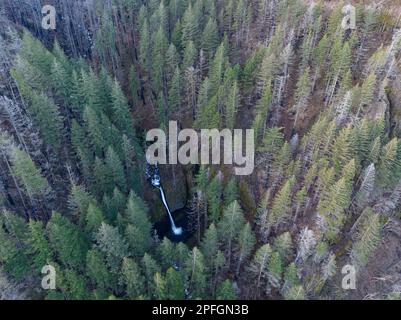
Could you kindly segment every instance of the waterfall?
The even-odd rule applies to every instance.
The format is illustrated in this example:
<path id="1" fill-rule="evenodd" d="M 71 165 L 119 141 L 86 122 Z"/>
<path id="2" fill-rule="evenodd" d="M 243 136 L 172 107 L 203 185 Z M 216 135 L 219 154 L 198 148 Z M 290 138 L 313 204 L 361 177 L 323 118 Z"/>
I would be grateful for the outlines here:
<path id="1" fill-rule="evenodd" d="M 153 166 L 153 167 L 148 164 L 146 171 L 146 174 L 152 185 L 160 190 L 162 201 L 168 213 L 171 225 L 172 231 L 174 235 L 181 235 L 183 231 L 184 230 L 180 227 L 176 227 L 173 217 L 171 213 L 165 197 L 164 191 L 161 185 L 159 172 L 158 169 L 157 164 Z"/>
<path id="2" fill-rule="evenodd" d="M 181 227 L 176 227 L 174 220 L 168 206 L 163 189 L 161 185 L 160 185 L 159 189 L 160 191 L 162 200 L 165 207 L 168 213 L 171 224 L 172 230 L 175 235 L 181 235 L 183 230 L 182 229 Z"/>

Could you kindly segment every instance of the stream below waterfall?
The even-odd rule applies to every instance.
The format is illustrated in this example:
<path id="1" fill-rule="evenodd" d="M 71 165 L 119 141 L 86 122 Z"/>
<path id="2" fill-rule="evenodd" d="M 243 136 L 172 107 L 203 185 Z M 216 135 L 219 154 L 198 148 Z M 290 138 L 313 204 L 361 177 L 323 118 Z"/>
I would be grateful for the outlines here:
<path id="1" fill-rule="evenodd" d="M 171 213 L 174 219 L 175 223 L 177 227 L 181 227 L 183 231 L 180 235 L 175 234 L 172 230 L 170 220 L 167 214 L 160 220 L 154 223 L 154 228 L 157 232 L 159 239 L 166 237 L 172 241 L 175 242 L 187 241 L 192 237 L 193 233 L 188 230 L 188 219 L 187 208 L 185 207 L 175 211 Z"/>

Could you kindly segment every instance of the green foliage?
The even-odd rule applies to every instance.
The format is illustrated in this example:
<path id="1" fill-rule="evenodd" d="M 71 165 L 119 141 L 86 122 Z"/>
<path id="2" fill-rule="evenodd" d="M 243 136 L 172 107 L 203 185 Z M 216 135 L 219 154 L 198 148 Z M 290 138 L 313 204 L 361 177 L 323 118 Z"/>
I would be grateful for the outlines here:
<path id="1" fill-rule="evenodd" d="M 142 265 L 142 268 L 145 279 L 145 284 L 147 295 L 150 297 L 154 296 L 155 292 L 155 287 L 154 276 L 158 271 L 160 274 L 160 267 L 151 255 L 147 253 L 146 252 L 141 261 Z"/>
<path id="2" fill-rule="evenodd" d="M 222 217 L 217 226 L 218 232 L 225 249 L 225 253 L 228 260 L 228 265 L 230 265 L 231 257 L 233 249 L 234 242 L 238 239 L 242 228 L 245 223 L 245 221 L 242 210 L 237 201 L 235 201 L 228 205 L 225 209 Z"/>
<path id="3" fill-rule="evenodd" d="M 155 290 L 154 294 L 156 299 L 161 300 L 167 299 L 166 298 L 166 282 L 162 275 L 158 272 L 156 272 L 154 276 L 154 284 Z"/>
<path id="4" fill-rule="evenodd" d="M 273 298 L 296 299 L 338 297 L 333 279 L 346 251 L 359 273 L 366 267 L 380 245 L 384 225 L 399 212 L 401 168 L 401 145 L 398 126 L 396 75 L 400 51 L 400 35 L 389 27 L 396 26 L 387 13 L 356 5 L 358 30 L 346 31 L 341 27 L 343 5 L 310 4 L 299 0 L 278 0 L 273 11 L 270 1 L 158 0 L 115 0 L 112 5 L 93 0 L 83 7 L 77 3 L 71 12 L 81 9 L 88 23 L 78 24 L 91 39 L 72 32 L 58 35 L 52 49 L 42 33 L 15 32 L 14 27 L 36 28 L 22 13 L 26 5 L 14 6 L 11 16 L 19 16 L 0 36 L 3 76 L 0 80 L 2 114 L 0 144 L 2 160 L 0 205 L 19 214 L 4 210 L 0 218 L 0 270 L 18 287 L 37 280 L 44 264 L 52 264 L 57 270 L 57 289 L 45 293 L 45 299 L 237 299 Z M 167 129 L 169 119 L 177 120 L 181 128 L 212 129 L 254 128 L 256 149 L 254 174 L 237 179 L 231 176 L 232 166 L 200 166 L 197 174 L 192 177 L 197 167 L 184 169 L 197 212 L 196 238 L 175 243 L 167 238 L 160 240 L 153 227 L 155 206 L 145 203 L 151 199 L 145 180 L 144 133 L 154 125 Z M 369 50 L 377 32 L 385 30 L 386 37 L 376 51 Z M 383 103 L 383 89 L 391 104 L 390 111 L 374 110 L 375 103 Z M 396 294 L 383 294 L 387 298 L 398 298 Z M 65 12 L 65 19 L 77 23 Z M 48 214 L 56 207 L 61 213 Z"/>
<path id="5" fill-rule="evenodd" d="M 127 100 L 117 80 L 115 80 L 112 89 L 112 95 L 111 93 L 112 101 L 112 113 L 111 120 L 114 125 L 123 133 L 124 133 L 129 137 L 133 135 L 133 129 L 132 116 L 131 116 Z"/>
<path id="6" fill-rule="evenodd" d="M 379 182 L 382 187 L 391 187 L 396 185 L 399 180 L 401 176 L 401 160 L 400 153 L 401 145 L 397 138 L 393 138 L 390 142 L 383 146 L 380 157 L 378 168 L 378 176 Z"/>
<path id="7" fill-rule="evenodd" d="M 272 206 L 268 220 L 270 226 L 277 226 L 285 222 L 290 212 L 291 206 L 291 196 L 292 188 L 295 183 L 295 178 L 293 177 L 288 179 L 274 198 L 272 204 Z"/>
<path id="8" fill-rule="evenodd" d="M 200 34 L 199 29 L 198 21 L 195 10 L 197 9 L 190 4 L 189 4 L 184 14 L 182 21 L 182 35 L 181 42 L 185 49 L 187 47 L 190 41 L 192 41 L 196 44 L 198 43 Z"/>
<path id="9" fill-rule="evenodd" d="M 136 138 L 130 138 L 123 134 L 122 137 L 122 157 L 125 169 L 127 180 L 128 186 L 131 187 L 130 189 L 136 192 L 141 191 L 140 184 L 141 180 L 140 179 L 140 170 L 142 167 L 140 162 L 143 160 L 143 153 L 138 142 Z"/>
<path id="10" fill-rule="evenodd" d="M 17 280 L 21 280 L 30 270 L 30 264 L 26 253 L 26 249 L 23 243 L 22 244 L 14 231 L 10 228 L 3 228 L 3 218 L 0 221 L 0 240 L 1 244 L 0 249 L 0 263 L 4 271 L 9 274 Z"/>
<path id="11" fill-rule="evenodd" d="M 111 184 L 112 184 L 116 186 L 121 190 L 125 192 L 127 188 L 125 176 L 123 164 L 118 156 L 111 146 L 110 145 L 107 149 L 105 160 L 105 168 L 104 168 L 110 176 L 112 180 Z"/>
<path id="12" fill-rule="evenodd" d="M 87 213 L 90 203 L 95 203 L 95 199 L 85 190 L 83 186 L 74 184 L 72 184 L 70 193 L 68 201 L 68 205 L 71 211 L 74 215 L 78 216 L 80 223 L 84 223 L 82 222 L 85 221 Z"/>
<path id="13" fill-rule="evenodd" d="M 284 293 L 291 289 L 292 288 L 298 286 L 300 283 L 297 273 L 297 268 L 295 264 L 296 263 L 291 263 L 286 269 L 284 275 L 284 284 L 282 288 L 282 290 Z"/>
<path id="14" fill-rule="evenodd" d="M 324 230 L 326 238 L 331 241 L 335 240 L 345 222 L 345 217 L 344 210 L 349 206 L 351 198 L 352 188 L 352 183 L 355 173 L 355 165 L 352 159 L 349 164 L 344 169 L 343 176 L 336 182 L 332 185 L 328 185 L 327 188 L 318 205 L 318 210 L 323 220 Z"/>
<path id="15" fill-rule="evenodd" d="M 152 50 L 152 78 L 156 92 L 157 92 L 163 89 L 165 85 L 165 62 L 166 54 L 168 47 L 168 42 L 164 30 L 160 27 L 154 36 Z"/>
<path id="16" fill-rule="evenodd" d="M 48 241 L 44 227 L 42 222 L 38 221 L 30 220 L 28 224 L 30 233 L 29 242 L 30 252 L 33 256 L 32 261 L 33 266 L 37 272 L 41 271 L 44 265 L 48 264 L 53 258 L 53 253 L 49 245 L 49 241 Z"/>
<path id="17" fill-rule="evenodd" d="M 229 91 L 226 103 L 225 104 L 225 121 L 227 128 L 232 129 L 234 129 L 235 125 L 236 115 L 238 111 L 239 107 L 239 101 L 240 101 L 238 84 L 235 80 Z"/>
<path id="18" fill-rule="evenodd" d="M 98 290 L 105 291 L 109 290 L 115 287 L 115 282 L 113 277 L 109 271 L 105 263 L 103 254 L 97 249 L 92 249 L 87 252 L 86 259 L 86 274 L 89 278 L 91 282 Z"/>
<path id="19" fill-rule="evenodd" d="M 222 189 L 220 177 L 219 175 L 216 175 L 211 181 L 208 186 L 207 190 L 207 194 L 209 210 L 208 211 L 211 222 L 215 222 L 219 219 L 220 215 L 220 209 L 221 197 Z"/>
<path id="20" fill-rule="evenodd" d="M 205 53 L 206 58 L 207 62 L 212 58 L 215 51 L 219 44 L 219 36 L 218 31 L 217 24 L 215 20 L 211 18 L 210 17 L 203 31 L 202 36 L 202 41 L 201 46 Z"/>
<path id="21" fill-rule="evenodd" d="M 152 226 L 149 220 L 148 214 L 148 210 L 147 206 L 142 199 L 132 192 L 131 192 L 128 199 L 127 203 L 127 207 L 121 222 L 122 226 L 126 226 L 125 229 L 125 236 L 128 242 L 130 251 L 133 255 L 138 257 L 142 257 L 144 253 L 148 250 L 152 242 L 151 239 L 151 230 Z"/>
<path id="22" fill-rule="evenodd" d="M 163 269 L 166 270 L 169 268 L 174 266 L 176 259 L 175 245 L 166 237 L 165 236 L 157 249 L 158 251 L 158 255 L 160 258 L 160 263 Z"/>
<path id="23" fill-rule="evenodd" d="M 197 58 L 197 52 L 193 41 L 191 39 L 186 46 L 184 53 L 183 61 L 182 66 L 183 70 L 187 70 L 186 69 L 194 66 Z"/>
<path id="24" fill-rule="evenodd" d="M 80 229 L 66 218 L 57 212 L 53 212 L 52 216 L 47 225 L 47 230 L 50 243 L 58 258 L 64 266 L 79 269 L 83 268 L 86 257 L 86 253 L 88 249 L 88 244 L 87 240 Z"/>
<path id="25" fill-rule="evenodd" d="M 106 262 L 108 267 L 113 274 L 118 274 L 122 261 L 128 254 L 128 246 L 116 227 L 113 227 L 103 222 L 100 227 L 96 236 L 97 243 L 99 250 L 105 254 Z"/>
<path id="26" fill-rule="evenodd" d="M 135 261 L 129 258 L 124 258 L 122 264 L 122 268 L 121 273 L 124 285 L 125 285 L 127 296 L 132 299 L 138 299 L 145 291 L 145 279 L 141 273 L 139 267 Z"/>
<path id="27" fill-rule="evenodd" d="M 256 287 L 257 293 L 262 286 L 266 286 L 269 276 L 268 263 L 272 254 L 272 250 L 269 244 L 266 244 L 261 247 L 257 249 L 251 262 L 248 268 L 248 272 L 254 281 Z"/>
<path id="28" fill-rule="evenodd" d="M 90 203 L 88 207 L 87 213 L 86 216 L 86 226 L 85 231 L 90 235 L 95 236 L 101 224 L 104 220 L 104 217 L 102 212 L 101 209 L 92 203 Z"/>
<path id="29" fill-rule="evenodd" d="M 283 261 L 287 261 L 291 258 L 293 247 L 292 239 L 291 238 L 291 234 L 287 231 L 276 237 L 274 241 L 274 250 L 278 252 L 280 256 Z"/>
<path id="30" fill-rule="evenodd" d="M 226 279 L 226 280 L 219 284 L 217 288 L 216 295 L 217 300 L 234 300 L 236 299 L 236 295 L 234 290 L 232 282 L 228 279 Z"/>
<path id="31" fill-rule="evenodd" d="M 193 299 L 199 298 L 203 298 L 205 293 L 206 285 L 206 277 L 204 271 L 204 258 L 202 254 L 197 247 L 194 247 L 190 254 L 189 254 L 187 259 L 185 263 L 185 268 L 188 275 L 188 281 L 189 287 L 191 291 Z"/>
<path id="32" fill-rule="evenodd" d="M 222 82 L 226 65 L 228 63 L 226 55 L 226 50 L 227 50 L 224 44 L 224 42 L 222 42 L 217 49 L 213 59 L 210 66 L 209 76 L 211 84 L 211 95 L 215 94 L 217 91 Z"/>
<path id="33" fill-rule="evenodd" d="M 302 286 L 303 285 L 300 285 L 292 287 L 285 293 L 284 298 L 287 300 L 306 300 L 306 295 L 305 291 Z"/>
<path id="34" fill-rule="evenodd" d="M 149 31 L 149 24 L 147 19 L 145 19 L 145 21 L 141 24 L 140 31 L 140 37 L 139 56 L 140 62 L 146 72 L 150 73 L 151 66 L 151 62 L 150 57 L 151 47 Z"/>
<path id="35" fill-rule="evenodd" d="M 363 214 L 363 220 L 360 225 L 355 237 L 355 241 L 353 244 L 350 255 L 354 265 L 357 269 L 361 269 L 363 267 L 368 263 L 369 259 L 372 255 L 378 246 L 381 240 L 382 223 L 378 214 L 374 213 L 371 208 L 366 208 Z"/>
<path id="36" fill-rule="evenodd" d="M 279 252 L 273 252 L 270 257 L 268 265 L 269 279 L 269 280 L 274 287 L 278 287 L 281 280 L 283 271 L 282 260 Z"/>
<path id="37" fill-rule="evenodd" d="M 64 277 L 65 285 L 66 286 L 65 290 L 67 293 L 67 299 L 72 300 L 83 300 L 88 299 L 89 295 L 89 293 L 86 286 L 86 280 L 82 275 L 78 274 L 75 270 L 71 269 L 67 269 L 64 273 Z"/>
<path id="38" fill-rule="evenodd" d="M 27 153 L 15 147 L 11 150 L 12 174 L 17 180 L 24 188 L 30 198 L 34 198 L 40 196 L 45 196 L 50 190 L 47 180 L 42 176 L 40 171 Z"/>
<path id="39" fill-rule="evenodd" d="M 182 82 L 180 70 L 178 66 L 177 66 L 174 72 L 174 73 L 169 89 L 168 96 L 169 110 L 171 110 L 171 112 L 177 112 L 181 108 L 182 86 Z"/>
<path id="40" fill-rule="evenodd" d="M 238 199 L 238 189 L 236 180 L 233 176 L 227 183 L 225 187 L 224 186 L 223 195 L 224 203 L 226 206 Z"/>
<path id="41" fill-rule="evenodd" d="M 170 300 L 183 300 L 185 297 L 185 290 L 182 278 L 179 272 L 174 269 L 175 268 L 169 267 L 166 273 L 166 298 Z"/>
<path id="42" fill-rule="evenodd" d="M 246 260 L 250 255 L 256 242 L 256 240 L 251 228 L 251 227 L 248 221 L 242 229 L 238 239 L 238 246 L 237 251 L 238 261 L 236 270 L 236 274 L 238 275 L 240 270 L 240 268 L 244 260 Z"/>

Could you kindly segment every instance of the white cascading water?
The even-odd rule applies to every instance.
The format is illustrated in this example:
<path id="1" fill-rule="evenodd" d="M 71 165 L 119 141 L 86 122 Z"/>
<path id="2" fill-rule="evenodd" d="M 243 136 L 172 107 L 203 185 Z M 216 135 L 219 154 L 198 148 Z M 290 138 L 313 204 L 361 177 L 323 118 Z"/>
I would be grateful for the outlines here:
<path id="1" fill-rule="evenodd" d="M 161 197 L 164 205 L 168 213 L 169 217 L 171 223 L 172 231 L 175 235 L 181 235 L 183 230 L 182 229 L 181 227 L 176 227 L 172 215 L 170 211 L 167 203 L 166 200 L 162 186 L 160 185 L 158 188 L 160 189 Z"/>

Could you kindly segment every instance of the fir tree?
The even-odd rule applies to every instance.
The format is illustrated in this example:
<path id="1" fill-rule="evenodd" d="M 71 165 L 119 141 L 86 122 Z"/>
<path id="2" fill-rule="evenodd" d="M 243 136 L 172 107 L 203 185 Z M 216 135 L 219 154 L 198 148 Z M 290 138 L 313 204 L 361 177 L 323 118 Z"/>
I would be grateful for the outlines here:
<path id="1" fill-rule="evenodd" d="M 173 78 L 172 78 L 169 90 L 168 95 L 169 110 L 174 113 L 179 111 L 181 109 L 182 89 L 182 82 L 180 70 L 178 66 L 177 66 L 174 72 Z"/>
<path id="2" fill-rule="evenodd" d="M 352 260 L 353 264 L 359 270 L 367 264 L 370 258 L 378 246 L 381 240 L 381 236 L 382 224 L 380 220 L 380 216 L 378 214 L 374 213 L 372 209 L 368 208 L 364 215 L 363 220 L 360 225 L 355 236 L 355 241 L 353 244 L 350 255 Z"/>
<path id="3" fill-rule="evenodd" d="M 87 252 L 86 259 L 86 274 L 89 278 L 92 284 L 99 290 L 103 292 L 109 290 L 113 289 L 115 286 L 115 282 L 113 277 L 108 270 L 106 265 L 104 261 L 104 257 L 100 251 L 96 249 L 92 249 Z"/>
<path id="4" fill-rule="evenodd" d="M 107 265 L 113 274 L 118 274 L 122 261 L 128 254 L 128 246 L 116 227 L 113 227 L 103 222 L 100 227 L 98 232 L 96 236 L 97 245 L 100 251 L 102 251 L 105 255 Z"/>
<path id="5" fill-rule="evenodd" d="M 86 286 L 86 280 L 83 276 L 79 274 L 73 269 L 67 269 L 64 273 L 65 284 L 68 289 L 67 294 L 68 299 L 73 300 L 83 300 L 88 299 L 89 295 L 89 293 Z"/>
<path id="6" fill-rule="evenodd" d="M 260 288 L 267 285 L 267 281 L 269 273 L 268 270 L 268 262 L 272 253 L 272 250 L 269 244 L 265 244 L 257 250 L 248 268 L 248 272 L 251 276 L 254 279 L 257 293 L 259 293 Z"/>
<path id="7" fill-rule="evenodd" d="M 154 260 L 152 256 L 147 253 L 146 252 L 142 259 L 141 264 L 142 262 L 142 269 L 144 274 L 146 286 L 147 294 L 150 297 L 154 296 L 155 290 L 154 276 L 158 271 L 160 274 L 160 268 L 156 261 Z"/>
<path id="8" fill-rule="evenodd" d="M 29 242 L 30 252 L 33 256 L 32 261 L 33 266 L 36 271 L 41 271 L 44 265 L 45 265 L 51 261 L 53 257 L 53 253 L 49 245 L 49 241 L 48 241 L 44 227 L 42 222 L 38 221 L 30 220 L 28 224 L 30 233 Z"/>
<path id="9" fill-rule="evenodd" d="M 279 253 L 281 258 L 283 261 L 287 261 L 291 258 L 293 247 L 291 236 L 289 232 L 287 231 L 276 237 L 274 241 L 274 249 Z"/>
<path id="10" fill-rule="evenodd" d="M 141 64 L 146 72 L 150 74 L 151 66 L 151 61 L 150 57 L 151 49 L 150 39 L 149 28 L 148 20 L 146 18 L 140 28 L 140 37 L 139 56 Z"/>
<path id="11" fill-rule="evenodd" d="M 227 183 L 223 191 L 223 195 L 224 203 L 226 206 L 233 202 L 233 201 L 237 200 L 238 196 L 238 191 L 237 184 L 235 178 L 230 178 L 230 179 Z"/>
<path id="12" fill-rule="evenodd" d="M 234 243 L 238 238 L 245 221 L 242 210 L 240 207 L 238 202 L 234 201 L 224 210 L 223 215 L 221 219 L 218 224 L 218 230 L 221 240 L 224 245 L 227 261 L 228 266 L 230 266 L 231 259 Z"/>
<path id="13" fill-rule="evenodd" d="M 185 264 L 186 271 L 188 275 L 188 283 L 192 294 L 192 298 L 196 299 L 199 298 L 203 298 L 205 292 L 206 286 L 206 278 L 204 272 L 204 258 L 202 254 L 197 247 L 194 247 L 189 255 Z"/>
<path id="14" fill-rule="evenodd" d="M 88 243 L 85 237 L 76 225 L 72 223 L 66 218 L 62 216 L 57 212 L 53 212 L 52 216 L 47 225 L 47 231 L 51 246 L 64 266 L 74 268 L 81 269 L 84 264 L 88 247 Z"/>
<path id="15" fill-rule="evenodd" d="M 212 222 L 216 222 L 219 218 L 220 214 L 221 192 L 222 192 L 221 187 L 221 183 L 219 175 L 216 175 L 209 184 L 207 193 L 208 201 L 208 205 L 209 211 L 208 213 Z"/>
<path id="16" fill-rule="evenodd" d="M 176 258 L 176 254 L 174 244 L 166 237 L 164 237 L 158 248 L 158 255 L 160 258 L 161 265 L 164 270 L 166 270 L 171 267 L 175 265 Z"/>
<path id="17" fill-rule="evenodd" d="M 226 280 L 219 284 L 217 288 L 216 297 L 217 300 L 234 300 L 236 299 L 236 295 L 234 290 L 232 282 L 228 279 L 226 279 Z"/>
<path id="18" fill-rule="evenodd" d="M 219 274 L 224 263 L 222 253 L 219 249 L 219 240 L 217 230 L 213 222 L 206 231 L 203 237 L 201 244 L 200 249 L 205 259 L 205 272 L 210 279 L 211 284 L 210 286 L 213 291 Z"/>
<path id="19" fill-rule="evenodd" d="M 237 82 L 235 80 L 228 94 L 227 101 L 225 105 L 225 118 L 226 126 L 230 129 L 234 129 L 236 117 L 237 112 L 239 108 L 239 90 Z"/>
<path id="20" fill-rule="evenodd" d="M 292 287 L 285 293 L 284 298 L 287 300 L 306 300 L 306 294 L 304 289 L 301 284 L 297 286 Z"/>
<path id="21" fill-rule="evenodd" d="M 185 49 L 191 40 L 195 42 L 196 44 L 199 40 L 199 28 L 197 19 L 195 14 L 194 9 L 191 4 L 189 4 L 184 14 L 182 21 L 182 36 L 181 40 L 183 45 Z"/>
<path id="22" fill-rule="evenodd" d="M 112 111 L 111 120 L 114 125 L 123 133 L 130 137 L 133 135 L 133 131 L 132 116 L 130 112 L 127 100 L 117 80 L 115 79 L 112 89 Z"/>
<path id="23" fill-rule="evenodd" d="M 148 250 L 151 244 L 151 230 L 152 226 L 149 220 L 148 215 L 148 209 L 145 203 L 138 196 L 131 192 L 127 203 L 127 207 L 125 211 L 124 220 L 123 224 L 128 224 L 125 231 L 125 235 L 128 241 L 131 253 L 136 256 L 142 257 L 144 253 Z"/>
<path id="24" fill-rule="evenodd" d="M 119 212 L 123 212 L 124 209 L 126 205 L 126 198 L 124 194 L 120 192 L 119 188 L 114 188 L 112 198 L 107 195 L 104 196 L 103 201 L 104 211 L 107 217 L 110 222 L 115 222 L 116 219 Z"/>
<path id="25" fill-rule="evenodd" d="M 379 182 L 382 187 L 387 187 L 394 186 L 397 182 L 401 176 L 401 162 L 400 151 L 399 151 L 401 144 L 398 143 L 398 140 L 395 136 L 391 141 L 384 145 L 381 153 L 380 160 L 378 167 L 378 174 Z"/>
<path id="26" fill-rule="evenodd" d="M 183 300 L 185 297 L 185 291 L 183 282 L 180 273 L 175 270 L 175 269 L 171 267 L 167 269 L 166 276 L 166 298 L 170 300 Z"/>
<path id="27" fill-rule="evenodd" d="M 6 231 L 0 223 L 0 240 L 2 244 L 0 247 L 0 262 L 4 271 L 9 274 L 17 280 L 21 280 L 28 272 L 30 268 L 29 260 L 24 250 L 18 242 L 18 238 L 14 237 Z"/>
<path id="28" fill-rule="evenodd" d="M 256 240 L 251 228 L 249 222 L 245 224 L 245 225 L 241 231 L 240 235 L 239 235 L 237 252 L 238 260 L 236 270 L 236 274 L 238 277 L 242 263 L 248 258 L 251 253 L 256 242 Z"/>
<path id="29" fill-rule="evenodd" d="M 194 68 L 197 57 L 197 51 L 195 47 L 194 43 L 191 39 L 186 46 L 185 48 L 183 60 L 182 65 L 182 69 L 185 70 L 193 66 Z"/>
<path id="30" fill-rule="evenodd" d="M 107 149 L 105 161 L 105 169 L 110 175 L 112 179 L 112 184 L 115 185 L 123 191 L 126 191 L 127 188 L 125 176 L 124 169 L 120 159 L 111 146 L 110 145 Z"/>
<path id="31" fill-rule="evenodd" d="M 93 237 L 95 236 L 101 224 L 104 220 L 104 217 L 102 212 L 101 209 L 92 203 L 90 203 L 88 207 L 87 213 L 86 216 L 86 224 L 85 229 L 87 233 Z"/>
<path id="32" fill-rule="evenodd" d="M 17 180 L 24 188 L 30 198 L 34 198 L 38 196 L 45 196 L 50 190 L 49 184 L 45 178 L 41 174 L 39 170 L 35 164 L 27 153 L 15 147 L 11 151 L 12 174 Z"/>
<path id="33" fill-rule="evenodd" d="M 275 287 L 279 287 L 279 286 L 282 276 L 283 269 L 282 268 L 282 261 L 279 253 L 277 252 L 273 252 L 270 257 L 268 265 L 269 279 L 270 283 Z"/>
<path id="34" fill-rule="evenodd" d="M 162 275 L 158 272 L 156 272 L 154 276 L 154 282 L 155 292 L 154 294 L 156 299 L 158 300 L 162 300 L 166 299 L 166 282 Z"/>
<path id="35" fill-rule="evenodd" d="M 224 73 L 224 69 L 227 62 L 226 51 L 226 49 L 224 45 L 224 42 L 222 42 L 217 49 L 213 59 L 211 62 L 209 76 L 211 84 L 211 95 L 215 94 L 217 91 L 222 82 Z"/>
<path id="36" fill-rule="evenodd" d="M 211 18 L 210 17 L 203 31 L 202 37 L 202 41 L 201 46 L 205 53 L 207 63 L 212 58 L 215 51 L 219 44 L 219 36 L 216 21 Z"/>
<path id="37" fill-rule="evenodd" d="M 285 294 L 287 291 L 295 286 L 298 286 L 300 283 L 300 281 L 297 274 L 297 268 L 295 264 L 296 263 L 290 263 L 292 264 L 288 265 L 284 274 L 284 283 L 282 289 L 283 293 Z"/>
<path id="38" fill-rule="evenodd" d="M 85 190 L 83 186 L 74 184 L 72 184 L 70 194 L 68 200 L 68 205 L 71 212 L 76 216 L 78 216 L 79 223 L 81 224 L 85 221 L 88 209 L 90 204 L 94 204 L 96 202 L 94 198 Z"/>
<path id="39" fill-rule="evenodd" d="M 290 212 L 291 206 L 290 208 L 291 202 L 291 191 L 295 181 L 294 176 L 288 180 L 286 182 L 280 190 L 273 200 L 272 206 L 268 220 L 270 226 L 277 226 L 285 222 Z"/>
<path id="40" fill-rule="evenodd" d="M 122 267 L 121 272 L 124 285 L 125 285 L 127 296 L 132 299 L 137 299 L 144 294 L 145 290 L 145 280 L 143 276 L 140 271 L 139 267 L 135 261 L 129 258 L 124 258 L 122 263 Z"/>

